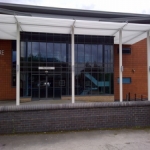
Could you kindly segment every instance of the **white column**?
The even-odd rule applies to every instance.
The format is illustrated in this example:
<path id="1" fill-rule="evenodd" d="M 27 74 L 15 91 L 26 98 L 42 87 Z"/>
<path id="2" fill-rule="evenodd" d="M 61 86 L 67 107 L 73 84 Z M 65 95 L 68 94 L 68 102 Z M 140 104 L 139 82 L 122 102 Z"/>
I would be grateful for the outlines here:
<path id="1" fill-rule="evenodd" d="M 74 25 L 72 28 L 71 42 L 71 58 L 72 66 L 71 64 L 72 70 L 71 68 L 72 72 L 72 103 L 75 103 L 75 78 L 74 80 L 75 74 L 75 64 L 74 55 L 75 57 L 74 50 Z"/>
<path id="2" fill-rule="evenodd" d="M 16 57 L 17 61 L 16 66 L 16 105 L 20 105 L 20 34 L 19 25 L 17 22 L 17 36 L 16 45 L 17 45 L 16 49 L 17 47 L 16 52 Z"/>
<path id="3" fill-rule="evenodd" d="M 119 78 L 120 84 L 119 82 L 120 96 L 120 102 L 124 101 L 123 100 L 123 91 L 122 78 L 123 67 L 122 64 L 122 30 L 120 30 L 119 33 Z"/>
<path id="4" fill-rule="evenodd" d="M 147 75 L 148 79 L 147 77 L 148 81 L 148 101 L 150 101 L 150 38 L 149 31 L 147 31 Z"/>

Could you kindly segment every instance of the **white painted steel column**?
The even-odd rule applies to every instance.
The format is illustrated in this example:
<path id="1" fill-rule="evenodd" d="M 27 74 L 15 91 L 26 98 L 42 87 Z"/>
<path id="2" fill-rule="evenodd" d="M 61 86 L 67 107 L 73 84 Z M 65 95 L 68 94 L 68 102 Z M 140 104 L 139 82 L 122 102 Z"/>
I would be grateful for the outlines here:
<path id="1" fill-rule="evenodd" d="M 16 52 L 16 57 L 17 61 L 16 66 L 16 105 L 20 105 L 20 32 L 19 25 L 17 22 L 17 36 L 16 45 L 17 45 L 16 49 L 17 47 Z"/>
<path id="2" fill-rule="evenodd" d="M 71 41 L 71 58 L 72 66 L 71 64 L 72 70 L 71 68 L 72 72 L 72 103 L 75 103 L 75 78 L 74 80 L 75 74 L 75 62 L 74 55 L 75 57 L 74 50 L 74 25 L 72 28 Z"/>
<path id="3" fill-rule="evenodd" d="M 147 72 L 148 86 L 148 101 L 150 101 L 150 38 L 149 31 L 147 31 Z"/>
<path id="4" fill-rule="evenodd" d="M 124 101 L 123 100 L 123 91 L 122 78 L 123 67 L 122 64 L 122 30 L 120 30 L 119 33 L 119 82 L 120 80 L 119 85 L 120 89 L 119 87 L 120 91 L 120 102 Z"/>

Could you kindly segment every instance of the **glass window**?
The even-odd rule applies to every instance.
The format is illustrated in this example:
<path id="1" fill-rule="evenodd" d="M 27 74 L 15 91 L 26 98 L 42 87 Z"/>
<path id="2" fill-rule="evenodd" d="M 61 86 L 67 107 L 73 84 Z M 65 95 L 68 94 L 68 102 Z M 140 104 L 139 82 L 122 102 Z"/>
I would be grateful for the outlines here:
<path id="1" fill-rule="evenodd" d="M 16 85 L 16 42 L 14 39 L 12 42 L 12 86 L 15 87 Z"/>
<path id="2" fill-rule="evenodd" d="M 40 62 L 46 62 L 47 58 L 46 47 L 46 43 L 44 42 L 40 42 Z"/>
<path id="3" fill-rule="evenodd" d="M 32 61 L 37 62 L 39 61 L 40 55 L 39 46 L 40 48 L 40 43 L 38 42 L 32 42 Z"/>
<path id="4" fill-rule="evenodd" d="M 131 82 L 131 77 L 123 77 L 122 80 L 123 84 L 130 84 Z M 120 83 L 120 78 L 119 79 L 118 77 L 117 82 Z"/>
<path id="5" fill-rule="evenodd" d="M 22 96 L 26 96 L 30 95 L 34 98 L 46 98 L 53 97 L 60 98 L 61 95 L 71 95 L 71 35 L 58 34 L 42 33 L 21 32 L 21 82 L 22 86 L 21 91 Z M 113 93 L 113 37 L 96 36 L 84 35 L 75 35 L 75 95 L 90 95 L 109 94 Z M 13 83 L 15 82 L 14 77 L 15 73 L 16 53 L 14 49 L 12 52 L 13 71 L 12 76 Z M 51 67 L 55 67 L 55 70 L 39 70 L 38 67 L 40 66 Z M 41 82 L 45 84 L 41 87 L 37 86 Z M 53 79 L 55 84 L 49 84 Z M 50 77 L 48 78 L 46 77 L 46 73 Z M 51 85 L 49 88 L 47 84 Z M 47 90 L 44 88 L 48 88 Z"/>

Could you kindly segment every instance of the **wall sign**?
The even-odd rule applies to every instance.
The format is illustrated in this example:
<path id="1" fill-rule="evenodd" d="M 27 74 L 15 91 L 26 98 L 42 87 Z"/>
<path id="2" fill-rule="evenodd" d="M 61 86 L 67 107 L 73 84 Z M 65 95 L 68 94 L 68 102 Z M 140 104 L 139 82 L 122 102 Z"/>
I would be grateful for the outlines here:
<path id="1" fill-rule="evenodd" d="M 0 50 L 0 55 L 4 55 L 4 50 Z"/>
<path id="2" fill-rule="evenodd" d="M 38 67 L 39 70 L 55 70 L 55 67 Z"/>

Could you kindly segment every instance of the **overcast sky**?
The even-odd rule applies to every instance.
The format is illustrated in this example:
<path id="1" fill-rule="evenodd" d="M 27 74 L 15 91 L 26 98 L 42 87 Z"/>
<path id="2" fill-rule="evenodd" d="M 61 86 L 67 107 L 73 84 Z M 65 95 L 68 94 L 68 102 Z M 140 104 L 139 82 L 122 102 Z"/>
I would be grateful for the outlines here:
<path id="1" fill-rule="evenodd" d="M 135 13 L 150 14 L 150 0 L 0 0 L 0 2 L 11 3 L 26 4 L 33 5 L 46 6 L 53 7 L 70 8 L 80 9 L 93 10 L 105 11 L 122 12 Z"/>

